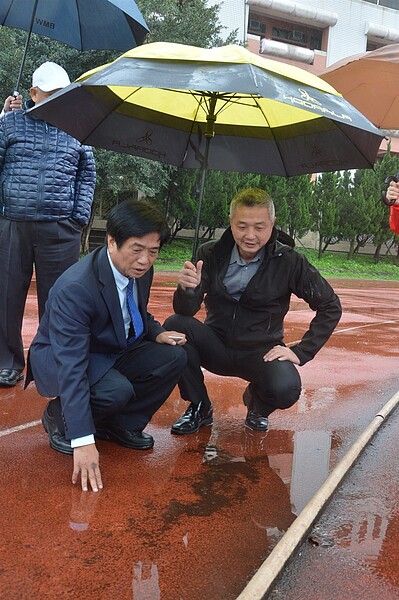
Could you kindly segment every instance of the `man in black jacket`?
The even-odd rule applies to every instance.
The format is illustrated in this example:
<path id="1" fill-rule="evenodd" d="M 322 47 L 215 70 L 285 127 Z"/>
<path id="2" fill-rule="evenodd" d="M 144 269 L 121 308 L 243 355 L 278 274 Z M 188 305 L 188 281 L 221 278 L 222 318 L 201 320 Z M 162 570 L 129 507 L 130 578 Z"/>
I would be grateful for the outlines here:
<path id="1" fill-rule="evenodd" d="M 268 416 L 275 410 L 289 408 L 298 400 L 301 390 L 301 381 L 297 368 L 312 359 L 330 337 L 342 314 L 340 302 L 331 286 L 307 260 L 305 256 L 294 251 L 292 239 L 276 229 L 274 205 L 269 195 L 263 190 L 251 188 L 242 191 L 233 198 L 230 207 L 230 225 L 219 241 L 206 243 L 200 248 L 198 264 L 186 261 L 180 273 L 173 306 L 176 314 L 166 320 L 164 327 L 185 332 L 187 340 L 188 365 L 179 382 L 181 397 L 190 403 L 184 415 L 172 425 L 172 434 L 187 434 L 195 432 L 203 425 L 210 425 L 213 421 L 212 405 L 207 392 L 201 367 L 220 375 L 240 377 L 250 383 L 242 394 L 247 410 L 245 425 L 255 431 L 268 431 Z M 301 341 L 289 348 L 284 343 L 284 319 L 288 311 L 292 293 L 305 300 L 316 313 Z M 204 324 L 193 317 L 199 310 L 204 299 L 207 315 Z M 281 242 L 283 236 L 291 245 Z"/>

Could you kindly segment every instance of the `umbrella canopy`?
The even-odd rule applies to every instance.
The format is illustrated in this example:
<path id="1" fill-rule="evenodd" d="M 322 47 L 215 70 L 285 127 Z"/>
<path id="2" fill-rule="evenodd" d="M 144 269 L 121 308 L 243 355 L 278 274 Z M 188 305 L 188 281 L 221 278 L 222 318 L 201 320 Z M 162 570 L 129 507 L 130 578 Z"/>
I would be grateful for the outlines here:
<path id="1" fill-rule="evenodd" d="M 385 129 L 399 129 L 399 89 L 398 85 L 399 73 L 399 44 L 392 44 L 376 50 L 354 55 L 333 64 L 319 76 L 329 83 L 366 116 L 372 122 L 379 127 Z"/>
<path id="2" fill-rule="evenodd" d="M 279 62 L 258 57 L 240 46 L 227 46 L 208 50 L 179 44 L 153 43 L 133 49 L 113 62 L 89 72 L 30 111 L 32 115 L 46 120 L 64 130 L 84 143 L 188 168 L 201 167 L 200 208 L 202 200 L 204 176 L 206 168 L 287 176 L 324 171 L 372 167 L 383 136 L 381 132 L 325 82 L 304 70 Z"/>
<path id="3" fill-rule="evenodd" d="M 25 30 L 28 34 L 16 89 L 18 89 L 31 33 L 35 33 L 64 43 L 80 50 L 103 49 L 125 51 L 142 43 L 149 30 L 134 0 L 0 0 L 0 25 Z"/>
<path id="4" fill-rule="evenodd" d="M 31 114 L 57 125 L 84 143 L 184 167 L 197 167 L 205 152 L 205 139 L 212 137 L 207 166 L 214 169 L 292 176 L 313 172 L 354 168 L 369 168 L 373 165 L 383 134 L 328 84 L 304 70 L 275 61 L 260 58 L 239 46 L 227 46 L 208 50 L 179 44 L 153 43 L 133 49 L 111 63 L 88 72 L 72 84 L 32 110 Z"/>

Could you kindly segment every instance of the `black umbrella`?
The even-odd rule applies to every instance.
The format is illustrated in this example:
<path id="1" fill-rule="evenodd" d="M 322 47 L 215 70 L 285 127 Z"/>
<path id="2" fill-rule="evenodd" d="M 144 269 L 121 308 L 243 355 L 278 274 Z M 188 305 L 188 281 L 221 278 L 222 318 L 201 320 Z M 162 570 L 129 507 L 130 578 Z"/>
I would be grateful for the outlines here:
<path id="1" fill-rule="evenodd" d="M 28 33 L 15 90 L 19 89 L 27 52 L 32 32 L 67 44 L 80 50 L 101 49 L 124 51 L 135 47 L 143 42 L 149 30 L 134 0 L 0 0 L 0 25 L 26 30 Z"/>

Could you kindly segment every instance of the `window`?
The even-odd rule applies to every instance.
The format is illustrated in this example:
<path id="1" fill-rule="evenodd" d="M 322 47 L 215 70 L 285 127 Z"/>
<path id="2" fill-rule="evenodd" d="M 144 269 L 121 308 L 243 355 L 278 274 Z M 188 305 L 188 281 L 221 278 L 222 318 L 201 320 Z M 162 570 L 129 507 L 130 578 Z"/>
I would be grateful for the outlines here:
<path id="1" fill-rule="evenodd" d="M 313 50 L 321 50 L 321 38 L 319 37 L 311 36 L 310 41 L 310 49 Z"/>
<path id="2" fill-rule="evenodd" d="M 378 5 L 382 7 L 385 7 L 390 8 L 395 10 L 399 10 L 399 5 L 398 0 L 363 0 L 366 2 Z"/>
<path id="3" fill-rule="evenodd" d="M 249 28 L 250 30 L 262 33 L 264 33 L 266 28 L 265 29 L 265 25 L 259 21 L 254 19 L 250 19 L 249 24 Z"/>
<path id="4" fill-rule="evenodd" d="M 290 30 L 273 27 L 272 32 L 272 37 L 276 39 L 289 40 L 291 39 L 291 32 Z"/>
<path id="5" fill-rule="evenodd" d="M 302 32 L 297 30 L 293 30 L 291 33 L 291 39 L 296 42 L 305 43 L 307 42 L 307 36 Z"/>

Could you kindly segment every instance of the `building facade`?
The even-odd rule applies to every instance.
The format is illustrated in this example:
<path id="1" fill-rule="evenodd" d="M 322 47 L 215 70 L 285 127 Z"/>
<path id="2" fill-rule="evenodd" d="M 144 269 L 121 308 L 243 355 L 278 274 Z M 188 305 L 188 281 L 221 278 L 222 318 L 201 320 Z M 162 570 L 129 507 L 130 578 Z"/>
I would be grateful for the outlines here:
<path id="1" fill-rule="evenodd" d="M 399 43 L 399 0 L 310 0 L 298 2 L 294 0 L 221 0 L 220 18 L 227 32 L 237 30 L 239 40 L 253 52 L 288 62 L 317 74 L 335 62 L 348 56 L 394 43 Z"/>

